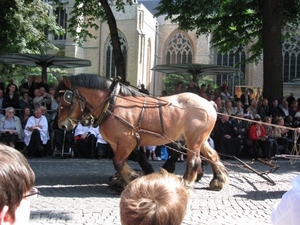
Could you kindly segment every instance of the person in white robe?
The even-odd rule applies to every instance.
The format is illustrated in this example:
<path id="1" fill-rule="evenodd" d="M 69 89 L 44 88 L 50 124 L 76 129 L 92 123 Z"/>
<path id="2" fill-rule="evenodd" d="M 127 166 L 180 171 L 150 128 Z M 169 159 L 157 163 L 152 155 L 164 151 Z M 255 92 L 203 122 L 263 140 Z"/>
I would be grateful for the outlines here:
<path id="1" fill-rule="evenodd" d="M 294 225 L 299 224 L 300 220 L 300 175 L 299 175 L 293 179 L 291 183 L 292 185 L 292 189 L 287 192 L 283 195 L 281 200 L 275 207 L 272 212 L 270 220 L 271 224 L 276 225 Z"/>
<path id="2" fill-rule="evenodd" d="M 24 129 L 25 136 L 24 140 L 26 147 L 27 145 L 28 155 L 29 157 L 33 157 L 37 156 L 40 157 L 43 155 L 43 151 L 44 149 L 43 145 L 46 145 L 48 140 L 51 138 L 49 138 L 48 127 L 48 122 L 45 116 L 42 115 L 42 112 L 40 108 L 36 108 L 34 112 L 34 115 L 29 118 L 25 126 L 25 131 Z"/>

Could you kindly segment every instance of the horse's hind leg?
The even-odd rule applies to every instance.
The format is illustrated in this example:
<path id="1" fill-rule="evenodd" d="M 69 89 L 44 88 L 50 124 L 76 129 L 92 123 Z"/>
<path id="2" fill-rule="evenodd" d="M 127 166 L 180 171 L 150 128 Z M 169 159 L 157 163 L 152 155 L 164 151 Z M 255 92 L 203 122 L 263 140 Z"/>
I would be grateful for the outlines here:
<path id="1" fill-rule="evenodd" d="M 185 182 L 186 187 L 187 186 L 191 186 L 194 182 L 196 180 L 198 173 L 201 173 L 201 160 L 199 150 L 201 149 L 198 149 L 198 151 L 190 151 L 189 145 L 187 143 L 187 150 L 188 148 L 187 154 L 187 158 L 186 163 L 187 161 L 186 167 L 186 171 L 183 177 Z M 197 146 L 194 148 L 198 148 Z"/>
<path id="2" fill-rule="evenodd" d="M 207 162 L 211 165 L 213 172 L 213 178 L 210 183 L 210 189 L 213 190 L 218 191 L 222 189 L 228 181 L 229 180 L 227 171 L 225 167 L 221 162 L 219 157 L 216 151 L 210 147 L 208 141 L 205 141 L 200 150 L 201 154 L 206 158 Z"/>

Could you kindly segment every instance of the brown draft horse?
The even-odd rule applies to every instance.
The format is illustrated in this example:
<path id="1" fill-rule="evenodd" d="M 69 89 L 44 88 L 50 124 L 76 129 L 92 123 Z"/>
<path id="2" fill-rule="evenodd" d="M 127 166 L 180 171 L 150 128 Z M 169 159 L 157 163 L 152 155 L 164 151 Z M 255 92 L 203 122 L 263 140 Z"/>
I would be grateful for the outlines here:
<path id="1" fill-rule="evenodd" d="M 150 97 L 121 84 L 115 80 L 113 82 L 100 76 L 88 74 L 82 74 L 74 76 L 64 77 L 64 79 L 59 85 L 57 89 L 57 93 L 63 93 L 59 110 L 59 118 L 58 123 L 60 128 L 66 130 L 73 130 L 84 114 L 86 108 L 88 109 L 91 117 L 87 117 L 95 127 L 100 125 L 100 130 L 103 137 L 112 147 L 114 153 L 113 164 L 119 176 L 118 181 L 126 184 L 136 178 L 136 174 L 127 163 L 127 159 L 129 155 L 137 146 L 162 145 L 179 140 L 184 139 L 186 143 L 187 157 L 186 171 L 183 177 L 186 185 L 192 185 L 197 178 L 197 174 L 201 169 L 201 163 L 200 152 L 211 166 L 213 171 L 213 178 L 210 183 L 210 189 L 215 190 L 221 190 L 228 181 L 228 175 L 226 169 L 220 160 L 216 151 L 210 147 L 207 140 L 214 126 L 217 115 L 215 110 L 211 104 L 206 100 L 197 95 L 190 93 L 183 93 L 175 95 L 158 98 Z"/>

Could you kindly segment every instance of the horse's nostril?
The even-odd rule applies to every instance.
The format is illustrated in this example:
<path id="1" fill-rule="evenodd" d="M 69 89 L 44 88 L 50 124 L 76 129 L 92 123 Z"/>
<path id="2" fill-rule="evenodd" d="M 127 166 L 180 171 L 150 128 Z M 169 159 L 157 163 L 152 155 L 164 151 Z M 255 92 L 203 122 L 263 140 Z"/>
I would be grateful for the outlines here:
<path id="1" fill-rule="evenodd" d="M 68 128 L 64 125 L 63 124 L 61 128 L 64 130 L 66 130 Z"/>

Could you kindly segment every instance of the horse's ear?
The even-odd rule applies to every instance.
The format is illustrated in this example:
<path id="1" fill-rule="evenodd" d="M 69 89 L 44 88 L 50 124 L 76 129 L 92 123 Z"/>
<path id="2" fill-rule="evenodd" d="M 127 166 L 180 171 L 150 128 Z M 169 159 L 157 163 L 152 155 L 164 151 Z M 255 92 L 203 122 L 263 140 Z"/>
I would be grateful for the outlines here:
<path id="1" fill-rule="evenodd" d="M 67 88 L 71 90 L 72 88 L 71 87 L 71 83 L 68 77 L 66 76 L 64 76 L 63 79 L 64 83 Z"/>

